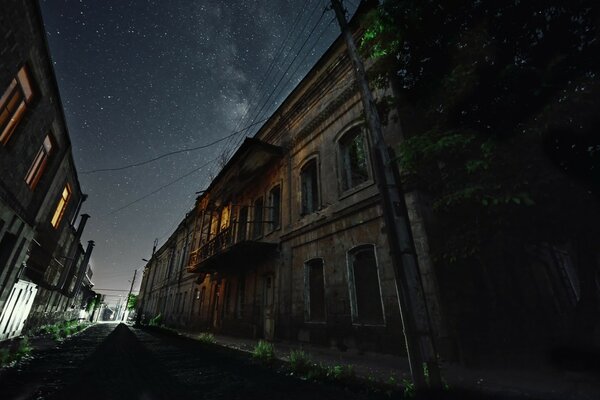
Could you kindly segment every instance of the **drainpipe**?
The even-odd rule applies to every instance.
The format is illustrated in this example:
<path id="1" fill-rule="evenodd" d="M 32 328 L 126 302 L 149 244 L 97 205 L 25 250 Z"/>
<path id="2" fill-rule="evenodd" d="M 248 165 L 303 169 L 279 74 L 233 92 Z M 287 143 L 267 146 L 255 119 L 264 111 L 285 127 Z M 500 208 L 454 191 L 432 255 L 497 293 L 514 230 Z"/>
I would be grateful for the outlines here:
<path id="1" fill-rule="evenodd" d="M 67 297 L 71 298 L 75 297 L 78 293 L 87 269 L 88 264 L 95 244 L 94 241 L 89 241 L 82 261 L 79 266 L 79 269 L 76 282 L 74 287 L 73 292 L 69 293 L 67 287 L 63 292 Z"/>
<path id="2" fill-rule="evenodd" d="M 58 285 L 57 284 L 57 289 L 65 293 L 68 289 L 67 287 L 67 282 L 70 275 L 72 271 L 75 267 L 77 251 L 79 246 L 80 240 L 87 221 L 91 217 L 87 214 L 82 214 L 75 236 L 69 247 L 69 251 L 67 254 L 67 262 L 68 268 L 66 268 L 62 275 Z"/>

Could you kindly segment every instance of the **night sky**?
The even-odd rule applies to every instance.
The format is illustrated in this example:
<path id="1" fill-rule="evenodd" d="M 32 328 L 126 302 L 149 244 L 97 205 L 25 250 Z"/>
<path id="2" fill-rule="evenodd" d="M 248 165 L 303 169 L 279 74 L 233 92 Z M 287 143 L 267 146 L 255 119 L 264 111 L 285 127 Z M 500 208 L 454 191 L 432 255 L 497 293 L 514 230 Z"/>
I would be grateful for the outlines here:
<path id="1" fill-rule="evenodd" d="M 246 134 L 251 135 L 261 126 L 257 122 L 266 119 L 313 65 L 340 33 L 331 10 L 322 15 L 328 0 L 243 0 L 209 1 L 194 0 L 148 1 L 137 0 L 75 1 L 40 0 L 82 190 L 90 196 L 81 211 L 91 215 L 81 243 L 95 239 L 96 245 L 92 258 L 95 288 L 127 290 L 134 270 L 146 264 L 140 259 L 150 257 L 154 239 L 164 242 L 194 203 L 197 191 L 204 189 L 219 170 L 216 157 L 225 151 L 231 152 Z M 205 149 L 181 153 L 138 167 L 120 170 L 88 173 L 93 170 L 118 167 L 143 161 L 171 151 L 198 146 L 223 138 L 254 122 L 252 129 Z M 351 16 L 358 4 L 356 0 L 345 4 Z M 134 202 L 185 175 L 182 179 L 155 193 Z M 119 292 L 98 290 L 116 300 Z"/>

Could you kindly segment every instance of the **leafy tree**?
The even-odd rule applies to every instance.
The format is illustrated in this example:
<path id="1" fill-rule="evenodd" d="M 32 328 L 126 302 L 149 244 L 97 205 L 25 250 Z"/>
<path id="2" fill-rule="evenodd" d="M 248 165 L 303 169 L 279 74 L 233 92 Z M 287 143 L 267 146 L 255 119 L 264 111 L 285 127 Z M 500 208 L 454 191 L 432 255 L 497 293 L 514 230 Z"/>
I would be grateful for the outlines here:
<path id="1" fill-rule="evenodd" d="M 138 301 L 138 295 L 136 294 L 130 294 L 128 298 L 127 307 L 128 310 L 132 310 L 136 309 Z"/>
<path id="2" fill-rule="evenodd" d="M 597 204 L 600 187 L 600 143 L 598 139 L 600 94 L 600 48 L 598 6 L 592 1 L 524 1 L 488 2 L 477 0 L 454 0 L 445 2 L 414 0 L 385 0 L 369 15 L 361 46 L 363 53 L 376 61 L 370 72 L 372 81 L 378 84 L 391 83 L 395 89 L 395 102 L 405 129 L 405 141 L 396 149 L 406 187 L 418 187 L 430 196 L 438 231 L 433 247 L 441 277 L 450 279 L 455 275 L 467 280 L 469 275 L 460 273 L 469 268 L 506 268 L 507 263 L 519 263 L 528 256 L 528 250 L 541 243 L 571 247 L 574 252 L 582 288 L 578 308 L 589 312 L 576 314 L 575 331 L 586 332 L 588 342 L 594 325 L 581 326 L 590 312 L 597 313 L 597 289 L 585 282 L 594 282 L 598 273 L 592 242 L 599 239 L 600 219 Z"/>

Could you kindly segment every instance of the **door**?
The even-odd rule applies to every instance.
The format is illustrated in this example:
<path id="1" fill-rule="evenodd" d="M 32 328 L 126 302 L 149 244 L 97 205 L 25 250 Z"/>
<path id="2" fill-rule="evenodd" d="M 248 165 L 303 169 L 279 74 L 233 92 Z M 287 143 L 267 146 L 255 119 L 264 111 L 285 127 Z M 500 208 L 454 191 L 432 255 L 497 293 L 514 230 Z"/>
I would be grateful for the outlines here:
<path id="1" fill-rule="evenodd" d="M 264 330 L 263 334 L 265 339 L 270 340 L 274 339 L 274 280 L 272 275 L 267 275 L 269 276 L 264 277 L 263 306 L 263 324 Z"/>
<path id="2" fill-rule="evenodd" d="M 37 290 L 37 286 L 33 283 L 26 281 L 18 280 L 14 285 L 5 305 L 4 309 L 0 317 L 0 340 L 3 340 L 14 337 L 19 336 L 29 315 Z"/>
<path id="3" fill-rule="evenodd" d="M 213 297 L 213 301 L 212 324 L 213 328 L 218 329 L 220 328 L 221 321 L 220 320 L 220 314 L 219 310 L 220 304 L 220 283 L 216 283 L 215 285 Z"/>

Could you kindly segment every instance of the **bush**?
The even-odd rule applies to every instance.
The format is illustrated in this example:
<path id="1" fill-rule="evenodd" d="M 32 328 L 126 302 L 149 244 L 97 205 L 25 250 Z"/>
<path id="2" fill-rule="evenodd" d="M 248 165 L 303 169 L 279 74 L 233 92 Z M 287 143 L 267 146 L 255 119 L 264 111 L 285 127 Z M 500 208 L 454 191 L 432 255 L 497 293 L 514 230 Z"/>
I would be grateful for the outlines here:
<path id="1" fill-rule="evenodd" d="M 162 322 L 162 316 L 159 312 L 159 314 L 154 317 L 155 318 L 150 319 L 149 324 L 151 326 L 160 326 Z"/>
<path id="2" fill-rule="evenodd" d="M 213 334 L 205 332 L 203 333 L 202 333 L 198 336 L 198 340 L 203 343 L 208 344 L 215 344 L 216 342 L 216 340 Z"/>
<path id="3" fill-rule="evenodd" d="M 31 352 L 32 348 L 27 337 L 22 337 L 19 342 L 17 347 L 8 348 L 0 349 L 0 367 L 2 367 L 10 364 L 13 362 L 18 361 L 28 356 Z"/>
<path id="4" fill-rule="evenodd" d="M 307 353 L 301 350 L 291 350 L 289 357 L 290 366 L 292 371 L 297 374 L 304 374 L 308 372 L 308 371 L 313 365 Z"/>
<path id="5" fill-rule="evenodd" d="M 275 358 L 274 348 L 272 344 L 266 341 L 260 340 L 254 349 L 253 354 L 253 358 L 260 361 L 264 363 L 271 363 Z"/>
<path id="6" fill-rule="evenodd" d="M 23 337 L 19 344 L 18 348 L 16 352 L 16 359 L 20 359 L 30 354 L 32 350 L 32 348 L 27 337 Z"/>
<path id="7" fill-rule="evenodd" d="M 0 367 L 2 367 L 8 364 L 12 361 L 10 351 L 7 349 L 0 349 Z"/>

